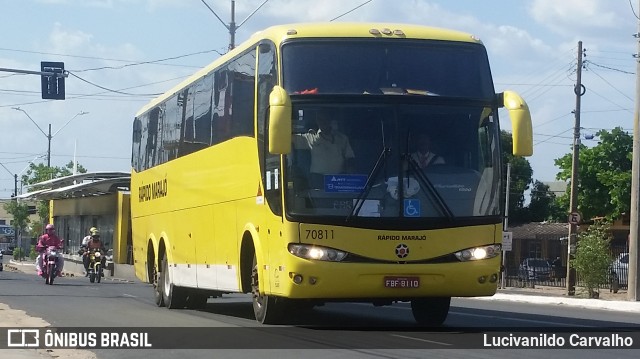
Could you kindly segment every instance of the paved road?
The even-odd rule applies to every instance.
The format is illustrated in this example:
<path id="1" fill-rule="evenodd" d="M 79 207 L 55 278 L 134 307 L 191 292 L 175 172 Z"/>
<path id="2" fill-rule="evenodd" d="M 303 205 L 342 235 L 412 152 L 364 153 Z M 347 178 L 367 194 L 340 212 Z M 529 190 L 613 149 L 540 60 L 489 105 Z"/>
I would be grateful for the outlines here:
<path id="1" fill-rule="evenodd" d="M 492 298 L 480 299 L 464 299 L 464 301 L 472 301 L 481 306 L 484 303 L 495 308 L 495 302 L 499 301 L 512 302 L 512 304 L 505 303 L 505 314 L 507 311 L 512 318 L 518 316 L 521 310 L 517 309 L 517 303 L 545 303 L 563 307 L 569 307 L 563 312 L 569 312 L 571 308 L 596 308 L 600 319 L 592 324 L 586 323 L 587 326 L 599 325 L 596 323 L 608 323 L 602 318 L 606 318 L 606 311 L 615 311 L 608 320 L 612 323 L 624 322 L 625 313 L 640 313 L 640 307 L 637 302 L 602 300 L 570 298 L 563 297 L 563 293 L 562 289 L 555 290 L 547 288 L 528 289 L 510 288 L 502 291 Z M 60 351 L 48 352 L 32 350 L 20 350 L 13 349 L 5 353 L 0 349 L 0 357 L 26 359 L 43 358 L 42 354 L 62 358 L 91 358 L 91 352 L 71 351 L 68 353 L 61 353 Z M 486 315 L 472 309 L 468 310 L 460 308 L 456 308 L 449 323 L 454 323 L 451 325 L 468 325 L 471 317 L 478 318 L 477 325 L 481 327 L 486 320 L 499 315 L 493 314 Z M 174 319 L 177 326 L 193 325 L 198 326 L 198 321 L 205 321 L 201 324 L 207 326 L 215 322 L 211 320 L 217 318 L 218 312 L 215 310 L 208 313 L 204 312 L 194 315 L 189 315 L 187 318 L 183 315 L 176 315 Z M 70 296 L 63 293 L 66 291 L 73 290 L 74 286 L 87 286 L 88 280 L 77 278 L 75 279 L 62 279 L 59 287 L 54 285 L 53 291 L 60 291 L 60 298 L 64 300 Z M 250 322 L 250 307 L 244 303 L 238 307 L 240 315 L 235 315 L 227 316 L 231 322 L 225 324 L 235 324 L 239 326 L 246 326 L 246 322 Z M 149 303 L 147 289 L 138 283 L 135 285 L 130 286 L 136 290 L 145 290 L 144 294 L 140 294 L 141 300 L 141 309 L 138 314 L 143 315 L 145 311 L 153 312 L 161 309 L 155 308 Z M 557 327 L 559 324 L 556 319 L 547 320 L 545 316 L 539 317 L 534 315 L 527 317 L 519 317 L 521 322 L 530 322 L 534 325 L 540 326 L 549 325 Z M 46 316 L 53 319 L 53 325 L 69 326 L 70 321 L 54 314 Z M 118 311 L 117 303 L 105 304 L 108 312 L 113 312 Z M 0 326 L 12 325 L 3 321 L 5 317 L 4 313 L 0 310 Z M 122 320 L 114 318 L 105 317 L 106 326 L 113 325 L 112 320 Z M 27 262 L 21 269 L 28 271 L 32 271 L 31 264 Z M 106 293 L 94 293 L 99 302 Z M 18 268 L 17 264 L 9 264 L 8 270 Z M 32 325 L 21 324 L 24 326 L 31 326 L 40 327 L 48 325 L 48 323 L 43 325 L 31 324 Z M 243 316 L 242 311 L 245 307 L 249 308 L 247 314 Z M 122 287 L 121 286 L 101 286 L 100 290 L 110 287 Z M 90 297 L 92 288 L 88 288 L 87 293 Z M 171 353 L 164 352 L 165 357 Z M 351 307 L 346 309 L 348 311 L 355 308 Z M 590 315 L 586 315 L 586 317 L 595 318 Z M 188 322 L 179 323 L 186 319 Z M 636 321 L 636 328 L 640 321 Z M 137 292 L 132 292 L 135 297 Z M 164 311 L 161 313 L 166 313 L 170 311 Z M 33 297 L 28 300 L 33 301 Z M 343 357 L 338 355 L 333 357 Z M 119 295 L 123 294 L 118 291 Z M 131 319 L 136 322 L 135 318 Z M 625 312 L 620 313 L 621 310 Z"/>

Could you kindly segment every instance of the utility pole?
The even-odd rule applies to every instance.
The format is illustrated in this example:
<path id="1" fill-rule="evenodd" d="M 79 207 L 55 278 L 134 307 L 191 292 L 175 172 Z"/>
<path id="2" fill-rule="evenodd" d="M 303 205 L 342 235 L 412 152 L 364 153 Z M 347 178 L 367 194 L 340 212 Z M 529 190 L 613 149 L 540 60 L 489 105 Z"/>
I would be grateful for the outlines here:
<path id="1" fill-rule="evenodd" d="M 231 21 L 229 25 L 230 38 L 229 51 L 233 49 L 235 46 L 235 35 L 236 31 L 235 14 L 235 1 L 233 0 L 231 2 Z"/>
<path id="2" fill-rule="evenodd" d="M 51 157 L 51 141 L 52 137 L 51 132 L 51 125 L 49 122 L 48 127 L 48 133 L 46 136 L 48 140 L 47 162 L 47 167 L 49 168 L 51 167 L 50 163 Z"/>
<path id="3" fill-rule="evenodd" d="M 577 241 L 577 222 L 572 219 L 579 218 L 577 210 L 579 175 L 579 157 L 580 135 L 580 112 L 581 98 L 586 91 L 584 86 L 581 82 L 581 76 L 583 63 L 583 59 L 582 41 L 578 41 L 577 81 L 574 90 L 576 97 L 576 106 L 574 112 L 575 117 L 573 149 L 571 186 L 570 195 L 570 214 L 569 219 L 570 225 L 569 230 L 567 250 L 567 296 L 575 296 L 576 270 L 570 265 L 570 261 L 574 258 Z"/>
<path id="4" fill-rule="evenodd" d="M 640 174 L 638 173 L 640 170 L 640 121 L 639 117 L 640 107 L 640 18 L 638 24 L 638 31 L 634 36 L 637 42 L 637 52 L 634 56 L 636 59 L 636 92 L 634 116 L 633 144 L 632 161 L 632 176 L 631 195 L 630 216 L 629 251 L 628 284 L 628 300 L 633 301 L 638 301 L 638 289 L 640 286 L 640 279 L 638 276 L 638 269 L 640 266 L 640 258 L 638 244 L 638 239 L 640 235 L 639 224 L 639 220 Z M 638 1 L 638 8 L 640 8 L 640 1 Z"/>
<path id="5" fill-rule="evenodd" d="M 240 27 L 253 15 L 265 4 L 270 0 L 265 0 L 250 14 L 238 25 L 236 25 L 235 18 L 235 0 L 231 0 L 231 21 L 228 26 L 204 0 L 200 0 L 213 14 L 222 24 L 229 32 L 230 36 L 229 51 L 235 48 L 235 38 L 236 30 Z"/>
<path id="6" fill-rule="evenodd" d="M 18 230 L 17 221 L 15 221 L 15 216 L 14 218 L 13 224 L 14 230 L 14 241 L 13 245 L 17 245 L 20 250 L 21 255 L 24 253 L 22 246 L 21 238 L 18 237 Z M 17 188 L 17 182 L 18 174 L 14 174 L 14 195 L 13 200 L 15 201 L 16 207 L 17 209 L 18 200 L 17 195 L 18 197 Z M 21 257 L 20 255 L 20 260 L 21 262 Z"/>

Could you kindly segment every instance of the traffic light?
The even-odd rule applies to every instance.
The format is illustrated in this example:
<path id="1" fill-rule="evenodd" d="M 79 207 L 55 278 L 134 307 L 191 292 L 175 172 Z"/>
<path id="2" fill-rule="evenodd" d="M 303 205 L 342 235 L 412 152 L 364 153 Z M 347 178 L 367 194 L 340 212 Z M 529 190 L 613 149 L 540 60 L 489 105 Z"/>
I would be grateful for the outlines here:
<path id="1" fill-rule="evenodd" d="M 41 79 L 42 99 L 46 99 L 65 100 L 65 87 L 64 66 L 64 62 L 41 62 L 41 72 L 52 73 L 56 75 L 41 75 Z"/>

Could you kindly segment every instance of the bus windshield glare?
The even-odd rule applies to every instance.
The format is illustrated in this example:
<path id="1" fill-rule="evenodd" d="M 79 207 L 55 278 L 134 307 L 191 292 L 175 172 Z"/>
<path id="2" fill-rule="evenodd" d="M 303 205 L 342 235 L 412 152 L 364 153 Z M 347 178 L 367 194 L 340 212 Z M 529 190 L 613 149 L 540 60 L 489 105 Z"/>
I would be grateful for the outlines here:
<path id="1" fill-rule="evenodd" d="M 322 106 L 311 104 L 294 105 L 293 134 L 293 148 L 287 159 L 287 210 L 290 215 L 335 216 L 346 218 L 366 217 L 458 219 L 464 217 L 495 216 L 499 214 L 500 185 L 499 150 L 499 128 L 490 107 L 466 104 L 446 105 L 392 103 L 388 104 L 334 105 L 323 102 Z"/>
<path id="2" fill-rule="evenodd" d="M 282 50 L 284 87 L 289 94 L 407 94 L 488 99 L 495 96 L 486 52 L 483 46 L 473 43 L 457 43 L 428 40 L 416 41 L 388 41 L 377 39 L 362 40 L 291 42 L 284 45 Z"/>

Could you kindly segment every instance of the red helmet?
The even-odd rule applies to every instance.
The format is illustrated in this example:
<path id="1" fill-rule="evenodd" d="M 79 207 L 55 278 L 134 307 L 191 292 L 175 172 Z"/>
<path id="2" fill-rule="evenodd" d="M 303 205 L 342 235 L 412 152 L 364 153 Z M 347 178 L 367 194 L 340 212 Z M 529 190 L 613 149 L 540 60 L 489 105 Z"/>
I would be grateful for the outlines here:
<path id="1" fill-rule="evenodd" d="M 55 228 L 53 224 L 47 224 L 45 228 L 45 230 L 55 230 Z"/>

